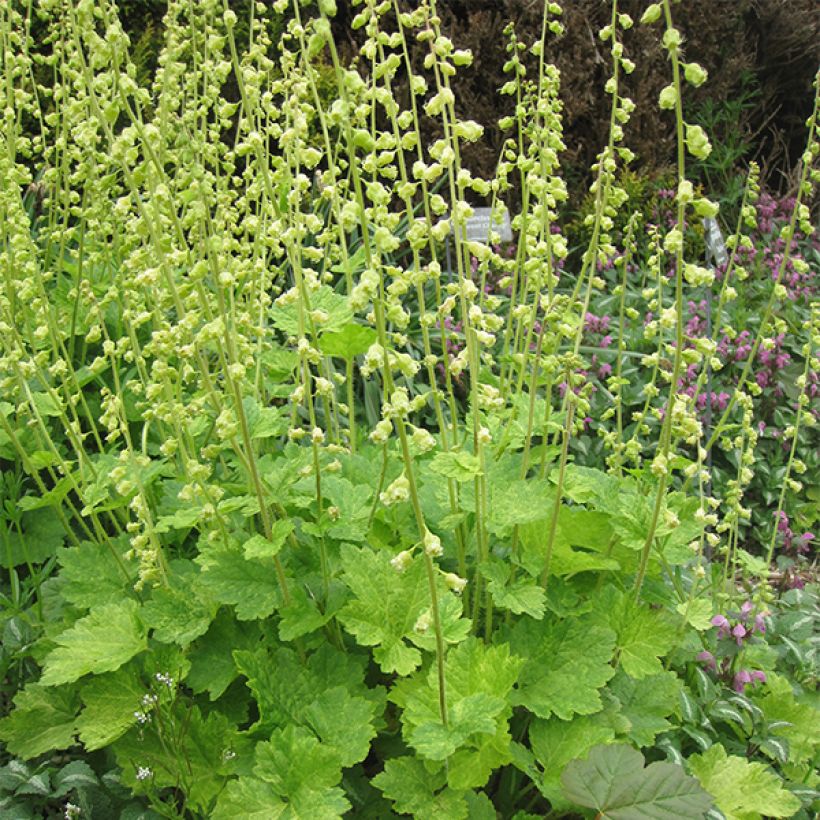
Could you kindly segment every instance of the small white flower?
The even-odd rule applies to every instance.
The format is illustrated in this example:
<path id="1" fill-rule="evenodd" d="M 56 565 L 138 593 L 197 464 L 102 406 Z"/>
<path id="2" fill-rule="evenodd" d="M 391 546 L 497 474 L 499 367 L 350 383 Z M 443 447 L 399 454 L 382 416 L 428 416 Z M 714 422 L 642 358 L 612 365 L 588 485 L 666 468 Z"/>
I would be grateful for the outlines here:
<path id="1" fill-rule="evenodd" d="M 396 555 L 391 561 L 391 565 L 397 572 L 402 573 L 409 567 L 412 562 L 412 552 L 408 550 L 404 550 Z"/>
<path id="2" fill-rule="evenodd" d="M 423 541 L 425 552 L 429 557 L 433 558 L 441 556 L 443 554 L 443 550 L 440 538 L 428 530 L 426 530 Z"/>
<path id="3" fill-rule="evenodd" d="M 139 781 L 144 781 L 152 777 L 154 772 L 148 767 L 139 766 L 136 771 L 136 779 Z"/>

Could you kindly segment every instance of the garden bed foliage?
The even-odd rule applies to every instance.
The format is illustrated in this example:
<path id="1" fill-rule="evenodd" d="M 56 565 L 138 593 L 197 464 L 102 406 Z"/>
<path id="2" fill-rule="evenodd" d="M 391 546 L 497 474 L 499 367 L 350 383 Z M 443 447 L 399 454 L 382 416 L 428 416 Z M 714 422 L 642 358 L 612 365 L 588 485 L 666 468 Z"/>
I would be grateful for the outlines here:
<path id="1" fill-rule="evenodd" d="M 707 69 L 689 57 L 672 2 L 644 4 L 634 18 L 614 0 L 593 46 L 608 62 L 609 130 L 600 134 L 588 195 L 568 211 L 561 74 L 547 58 L 564 29 L 561 5 L 545 1 L 533 41 L 505 28 L 502 94 L 513 113 L 490 125 L 502 136 L 492 174 L 479 174 L 467 160 L 485 134 L 453 90 L 474 56 L 444 35 L 435 2 L 366 1 L 352 4 L 358 56 L 351 67 L 333 40 L 334 0 L 246 4 L 169 0 L 155 73 L 139 71 L 115 1 L 45 1 L 2 8 L 4 126 L 0 134 L 0 413 L 3 714 L 0 807 L 6 817 L 421 818 L 810 818 L 818 808 L 817 591 L 811 564 L 818 507 L 818 247 L 809 213 L 818 179 L 817 94 L 792 196 L 772 196 L 751 163 L 742 189 L 720 188 L 722 166 L 709 167 L 710 135 L 686 113 L 690 92 L 707 84 Z M 657 180 L 635 172 L 625 136 L 636 109 L 627 89 L 648 68 L 626 43 L 636 26 L 665 55 L 659 98 L 639 113 L 671 134 L 672 168 Z M 476 234 L 477 206 L 493 209 L 491 226 Z M 505 208 L 513 241 L 502 241 Z"/>

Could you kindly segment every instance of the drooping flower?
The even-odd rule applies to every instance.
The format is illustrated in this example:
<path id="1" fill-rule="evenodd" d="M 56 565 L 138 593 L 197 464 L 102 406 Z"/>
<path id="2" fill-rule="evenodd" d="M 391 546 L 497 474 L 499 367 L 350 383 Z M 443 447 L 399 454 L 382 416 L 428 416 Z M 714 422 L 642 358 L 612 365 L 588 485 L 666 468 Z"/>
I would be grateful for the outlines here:
<path id="1" fill-rule="evenodd" d="M 729 621 L 725 616 L 719 614 L 714 616 L 711 620 L 712 625 L 718 627 L 718 638 L 722 638 L 730 634 L 731 628 Z"/>

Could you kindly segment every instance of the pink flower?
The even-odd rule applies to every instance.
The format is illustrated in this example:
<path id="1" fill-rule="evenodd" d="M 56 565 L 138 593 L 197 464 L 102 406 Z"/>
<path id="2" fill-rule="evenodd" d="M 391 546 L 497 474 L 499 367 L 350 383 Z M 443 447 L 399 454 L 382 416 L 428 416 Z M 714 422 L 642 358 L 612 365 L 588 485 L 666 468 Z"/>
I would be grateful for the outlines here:
<path id="1" fill-rule="evenodd" d="M 717 670 L 716 661 L 714 655 L 710 652 L 704 650 L 697 655 L 696 659 L 704 664 L 709 669 L 715 673 Z"/>
<path id="2" fill-rule="evenodd" d="M 747 635 L 747 631 L 742 624 L 738 623 L 731 631 L 732 636 L 734 637 L 739 647 L 741 645 L 743 640 Z"/>
<path id="3" fill-rule="evenodd" d="M 714 616 L 711 620 L 711 624 L 718 627 L 719 631 L 718 634 L 718 638 L 722 638 L 730 634 L 730 625 L 725 616 L 719 614 Z"/>
<path id="4" fill-rule="evenodd" d="M 744 690 L 746 685 L 752 682 L 752 675 L 746 670 L 741 669 L 734 675 L 733 687 L 737 693 L 742 693 Z"/>

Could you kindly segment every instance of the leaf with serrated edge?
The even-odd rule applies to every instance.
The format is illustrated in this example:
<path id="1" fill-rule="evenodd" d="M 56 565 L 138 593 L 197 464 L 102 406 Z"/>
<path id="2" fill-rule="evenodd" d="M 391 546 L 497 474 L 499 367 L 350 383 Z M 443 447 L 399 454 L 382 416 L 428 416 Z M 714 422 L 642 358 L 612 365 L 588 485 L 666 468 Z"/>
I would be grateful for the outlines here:
<path id="1" fill-rule="evenodd" d="M 733 755 L 729 756 L 721 744 L 715 744 L 703 753 L 692 756 L 687 759 L 688 768 L 698 779 L 703 787 L 712 794 L 718 807 L 728 820 L 759 820 L 763 815 L 776 818 L 793 816 L 800 808 L 800 800 L 784 788 L 781 779 L 763 763 L 751 762 Z"/>
<path id="2" fill-rule="evenodd" d="M 46 752 L 70 747 L 74 741 L 76 713 L 80 705 L 74 688 L 51 689 L 37 684 L 30 684 L 14 696 L 14 711 L 0 721 L 0 740 L 5 741 L 7 752 L 25 759 L 36 757 Z"/>
<path id="3" fill-rule="evenodd" d="M 373 784 L 384 793 L 387 798 L 392 800 L 398 812 L 411 815 L 418 820 L 465 820 L 468 810 L 463 794 L 446 787 L 446 776 L 442 770 L 431 772 L 420 759 L 409 757 L 401 757 L 388 760 L 385 764 L 384 770 L 372 780 Z"/>
<path id="4" fill-rule="evenodd" d="M 388 555 L 382 552 L 378 553 L 367 547 L 360 549 L 346 545 L 341 552 L 344 573 L 343 580 L 353 593 L 354 599 L 343 607 L 338 617 L 345 629 L 352 634 L 361 646 L 374 646 L 373 657 L 385 673 L 396 672 L 403 676 L 409 674 L 421 663 L 421 653 L 405 642 L 411 633 L 421 612 L 430 605 L 429 589 L 422 560 L 416 560 L 401 575 L 391 566 Z"/>
<path id="5" fill-rule="evenodd" d="M 288 811 L 288 805 L 280 799 L 270 784 L 253 777 L 241 777 L 235 780 L 230 781 L 220 796 L 211 817 L 212 820 L 276 820 Z"/>
<path id="6" fill-rule="evenodd" d="M 599 623 L 614 629 L 617 635 L 618 656 L 620 665 L 631 677 L 639 679 L 662 672 L 663 668 L 659 658 L 671 649 L 675 641 L 676 631 L 663 610 L 655 610 L 634 601 L 633 597 L 610 586 L 603 590 L 596 601 L 596 618 Z"/>
<path id="7" fill-rule="evenodd" d="M 681 686 L 679 678 L 672 672 L 666 672 L 636 681 L 620 671 L 610 683 L 610 690 L 619 700 L 623 714 L 632 725 L 627 736 L 640 746 L 651 746 L 656 736 L 673 726 L 666 717 L 679 713 Z"/>
<path id="8" fill-rule="evenodd" d="M 145 629 L 138 616 L 139 605 L 130 598 L 117 603 L 108 604 L 94 610 L 56 638 L 57 647 L 45 658 L 45 670 L 40 682 L 44 685 L 55 685 L 74 681 L 89 673 L 97 674 L 114 671 L 147 647 Z"/>
<path id="9" fill-rule="evenodd" d="M 208 550 L 197 557 L 196 561 L 202 567 L 201 580 L 202 586 L 220 603 L 235 605 L 238 620 L 252 620 L 268 617 L 279 605 L 282 597 L 273 563 L 256 560 L 249 561 L 237 550 L 219 548 Z"/>
<path id="10" fill-rule="evenodd" d="M 696 779 L 687 775 L 681 766 L 665 762 L 655 762 L 645 768 L 643 755 L 631 747 L 623 744 L 597 746 L 591 750 L 586 761 L 574 761 L 567 766 L 561 778 L 565 794 L 573 803 L 596 810 L 600 820 L 671 820 L 703 818 L 711 806 L 711 798 L 700 786 Z"/>
<path id="11" fill-rule="evenodd" d="M 141 699 L 147 692 L 132 663 L 114 672 L 93 677 L 80 691 L 85 707 L 77 721 L 77 727 L 80 738 L 88 751 L 96 750 L 108 745 L 128 731 L 137 721 L 135 713 L 141 710 Z"/>
<path id="12" fill-rule="evenodd" d="M 586 616 L 573 620 L 519 621 L 510 633 L 511 646 L 514 653 L 526 660 L 520 676 L 518 692 L 514 693 L 514 703 L 526 707 L 540 717 L 547 718 L 554 714 L 563 719 L 569 719 L 575 714 L 593 714 L 603 707 L 598 691 L 611 678 L 615 671 L 610 664 L 615 642 L 615 635 L 610 629 L 590 623 Z"/>
<path id="13" fill-rule="evenodd" d="M 334 820 L 341 817 L 350 806 L 342 791 L 337 786 L 341 779 L 341 761 L 336 752 L 323 744 L 306 728 L 291 726 L 273 731 L 270 742 L 256 744 L 254 775 L 270 784 L 278 795 L 288 800 L 295 818 L 323 820 Z"/>

